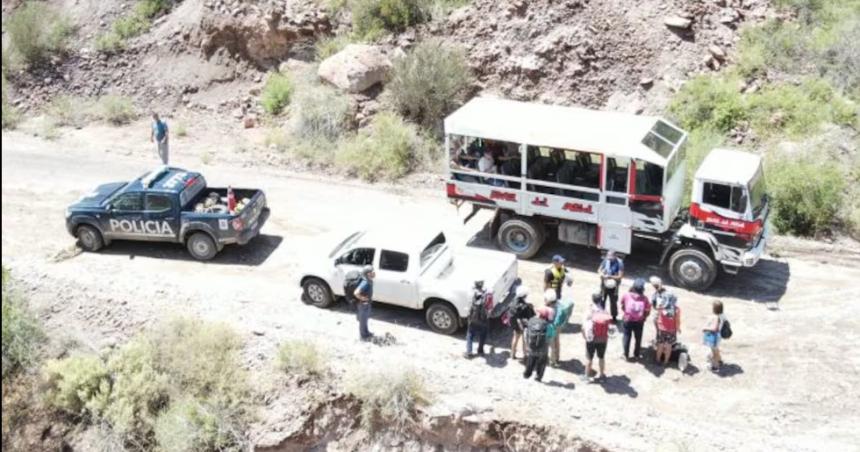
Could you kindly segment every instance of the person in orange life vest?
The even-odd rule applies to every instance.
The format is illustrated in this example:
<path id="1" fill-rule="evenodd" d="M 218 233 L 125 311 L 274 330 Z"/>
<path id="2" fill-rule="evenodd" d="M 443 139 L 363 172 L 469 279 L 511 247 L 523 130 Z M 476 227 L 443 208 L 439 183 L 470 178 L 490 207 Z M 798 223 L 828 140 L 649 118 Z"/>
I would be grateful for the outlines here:
<path id="1" fill-rule="evenodd" d="M 631 335 L 635 338 L 635 344 L 633 358 L 635 359 L 640 356 L 642 335 L 644 323 L 650 313 L 651 306 L 649 301 L 644 294 L 645 286 L 645 280 L 637 277 L 630 291 L 623 296 L 621 300 L 621 306 L 623 314 L 623 326 L 624 330 L 623 341 L 623 352 L 625 359 L 630 360 L 629 350 Z"/>

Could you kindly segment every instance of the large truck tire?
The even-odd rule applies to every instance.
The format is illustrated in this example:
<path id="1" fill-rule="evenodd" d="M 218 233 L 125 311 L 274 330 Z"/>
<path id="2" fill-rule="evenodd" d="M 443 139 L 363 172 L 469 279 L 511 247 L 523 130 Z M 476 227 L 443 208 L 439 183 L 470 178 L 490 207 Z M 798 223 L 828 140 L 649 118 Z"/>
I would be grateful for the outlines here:
<path id="1" fill-rule="evenodd" d="M 718 274 L 718 269 L 717 265 L 709 255 L 701 250 L 696 248 L 682 248 L 675 251 L 671 256 L 668 265 L 669 275 L 678 286 L 697 291 L 705 291 L 713 284 Z"/>
<path id="2" fill-rule="evenodd" d="M 529 259 L 535 256 L 539 252 L 545 241 L 546 237 L 546 233 L 544 225 L 538 220 L 534 218 L 522 217 L 511 217 L 504 220 L 500 226 L 497 235 L 497 242 L 498 246 L 501 250 L 515 254 L 521 259 Z"/>

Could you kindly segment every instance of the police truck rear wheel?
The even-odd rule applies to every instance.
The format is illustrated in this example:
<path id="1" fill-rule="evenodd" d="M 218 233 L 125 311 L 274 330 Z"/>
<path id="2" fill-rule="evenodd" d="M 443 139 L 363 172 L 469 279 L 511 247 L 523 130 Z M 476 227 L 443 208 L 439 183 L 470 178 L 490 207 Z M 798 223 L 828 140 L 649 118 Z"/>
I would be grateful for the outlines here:
<path id="1" fill-rule="evenodd" d="M 716 265 L 712 258 L 704 252 L 695 248 L 685 248 L 675 252 L 671 257 L 669 263 L 669 273 L 675 283 L 682 287 L 699 291 L 704 291 L 712 285 L 716 278 L 718 272 Z"/>
<path id="2" fill-rule="evenodd" d="M 94 252 L 103 247 L 103 240 L 99 231 L 94 227 L 87 225 L 82 225 L 77 228 L 77 236 L 80 246 L 86 251 Z"/>
<path id="3" fill-rule="evenodd" d="M 536 255 L 544 243 L 545 239 L 545 231 L 543 225 L 537 220 L 532 218 L 514 217 L 504 221 L 499 228 L 497 236 L 498 245 L 501 250 L 515 254 L 522 259 L 528 259 Z"/>
<path id="4" fill-rule="evenodd" d="M 217 253 L 217 249 L 214 240 L 206 233 L 199 232 L 194 234 L 188 239 L 187 248 L 192 257 L 199 260 L 204 261 L 212 259 Z"/>
<path id="5" fill-rule="evenodd" d="M 328 285 L 322 280 L 315 278 L 309 278 L 302 284 L 303 290 L 304 300 L 308 303 L 320 308 L 327 308 L 333 303 L 334 299 L 333 295 Z"/>
<path id="6" fill-rule="evenodd" d="M 454 334 L 459 329 L 459 317 L 454 308 L 445 302 L 437 301 L 430 305 L 426 311 L 425 315 L 428 326 L 435 332 L 448 335 Z"/>

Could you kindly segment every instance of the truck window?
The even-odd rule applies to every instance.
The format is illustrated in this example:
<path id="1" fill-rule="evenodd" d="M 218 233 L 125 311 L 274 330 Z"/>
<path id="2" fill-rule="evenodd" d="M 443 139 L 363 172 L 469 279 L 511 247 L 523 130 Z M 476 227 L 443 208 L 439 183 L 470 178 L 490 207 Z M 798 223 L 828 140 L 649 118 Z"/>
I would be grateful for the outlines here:
<path id="1" fill-rule="evenodd" d="M 145 210 L 149 212 L 163 212 L 171 210 L 172 206 L 171 200 L 169 196 L 157 194 L 146 194 L 145 201 Z"/>
<path id="2" fill-rule="evenodd" d="M 371 248 L 354 248 L 337 259 L 337 264 L 341 264 L 359 266 L 372 265 L 375 257 L 375 249 Z"/>
<path id="3" fill-rule="evenodd" d="M 408 268 L 409 258 L 408 254 L 386 250 L 381 250 L 379 270 L 384 270 L 398 272 L 406 272 Z"/>
<path id="4" fill-rule="evenodd" d="M 183 189 L 180 193 L 180 204 L 184 209 L 192 201 L 196 198 L 199 193 L 206 187 L 206 181 L 202 175 L 199 175 L 194 178 L 192 182 Z"/>
<path id="5" fill-rule="evenodd" d="M 645 161 L 637 160 L 635 165 L 636 171 L 636 182 L 635 193 L 643 195 L 662 196 L 663 186 L 663 168 L 657 165 Z"/>
<path id="6" fill-rule="evenodd" d="M 607 160 L 605 187 L 607 191 L 622 193 L 627 193 L 629 159 L 625 158 L 608 157 Z"/>
<path id="7" fill-rule="evenodd" d="M 750 199 L 752 204 L 753 216 L 756 218 L 760 215 L 763 208 L 766 204 L 767 196 L 766 194 L 767 190 L 765 180 L 761 173 L 760 169 L 750 186 Z"/>
<path id="8" fill-rule="evenodd" d="M 114 198 L 111 204 L 114 209 L 122 211 L 142 211 L 143 209 L 141 193 L 126 193 Z"/>
<path id="9" fill-rule="evenodd" d="M 446 238 L 444 233 L 440 233 L 427 245 L 420 255 L 420 264 L 422 268 L 425 266 L 436 253 L 438 250 L 444 246 L 446 242 Z"/>
<path id="10" fill-rule="evenodd" d="M 704 183 L 703 192 L 703 203 L 722 208 L 731 210 L 738 213 L 746 213 L 747 196 L 745 190 L 741 187 L 712 183 Z"/>

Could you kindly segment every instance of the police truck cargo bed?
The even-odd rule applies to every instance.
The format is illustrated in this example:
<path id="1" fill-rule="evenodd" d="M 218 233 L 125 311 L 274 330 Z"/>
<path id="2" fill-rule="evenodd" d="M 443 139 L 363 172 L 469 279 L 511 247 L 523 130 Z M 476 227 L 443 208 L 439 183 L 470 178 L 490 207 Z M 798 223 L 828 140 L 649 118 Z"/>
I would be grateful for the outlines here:
<path id="1" fill-rule="evenodd" d="M 201 174 L 176 168 L 162 167 L 132 181 L 104 184 L 69 207 L 66 212 L 67 230 L 78 239 L 84 250 L 95 251 L 114 240 L 158 241 L 185 244 L 192 257 L 201 260 L 211 259 L 227 244 L 245 244 L 258 235 L 269 214 L 264 193 L 255 189 L 236 189 L 207 187 L 205 178 Z"/>

